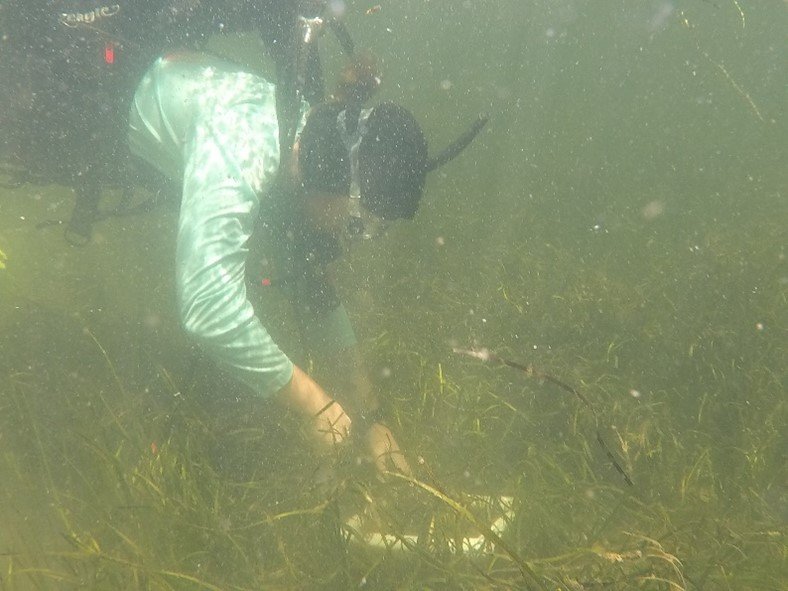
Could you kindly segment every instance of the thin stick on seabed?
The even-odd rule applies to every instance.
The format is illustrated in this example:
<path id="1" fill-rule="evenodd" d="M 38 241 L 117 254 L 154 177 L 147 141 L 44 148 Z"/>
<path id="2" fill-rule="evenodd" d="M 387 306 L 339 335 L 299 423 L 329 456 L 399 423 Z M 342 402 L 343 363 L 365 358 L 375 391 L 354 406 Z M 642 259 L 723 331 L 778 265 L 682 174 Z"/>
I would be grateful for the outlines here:
<path id="1" fill-rule="evenodd" d="M 529 377 L 550 383 L 576 396 L 591 412 L 595 420 L 596 440 L 605 453 L 608 459 L 614 467 L 621 475 L 629 486 L 634 486 L 633 482 L 628 474 L 620 464 L 601 435 L 599 427 L 599 419 L 595 409 L 586 396 L 570 385 L 550 374 L 538 370 L 531 365 L 526 365 L 500 357 L 487 349 L 464 349 L 453 347 L 453 352 L 457 354 L 475 358 L 487 363 L 502 365 L 519 370 Z"/>

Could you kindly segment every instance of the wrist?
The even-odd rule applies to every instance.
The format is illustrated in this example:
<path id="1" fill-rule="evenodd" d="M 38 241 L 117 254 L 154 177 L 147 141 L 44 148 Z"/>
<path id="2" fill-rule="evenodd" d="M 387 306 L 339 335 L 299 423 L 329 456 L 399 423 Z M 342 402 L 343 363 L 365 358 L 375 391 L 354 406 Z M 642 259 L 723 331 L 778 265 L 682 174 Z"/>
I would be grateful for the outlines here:
<path id="1" fill-rule="evenodd" d="M 288 383 L 278 394 L 279 400 L 286 406 L 302 415 L 314 416 L 332 405 L 333 401 L 320 386 L 298 367 L 294 366 L 292 378 Z"/>

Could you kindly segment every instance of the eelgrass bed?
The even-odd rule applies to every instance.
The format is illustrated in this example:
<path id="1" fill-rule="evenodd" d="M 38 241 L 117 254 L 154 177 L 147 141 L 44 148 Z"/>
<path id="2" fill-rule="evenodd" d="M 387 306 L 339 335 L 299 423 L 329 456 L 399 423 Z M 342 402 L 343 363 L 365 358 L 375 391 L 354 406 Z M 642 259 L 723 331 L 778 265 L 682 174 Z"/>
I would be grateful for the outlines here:
<path id="1" fill-rule="evenodd" d="M 680 386 L 641 393 L 615 369 L 624 344 L 614 342 L 562 369 L 558 356 L 521 351 L 523 362 L 543 363 L 594 402 L 598 421 L 578 399 L 550 383 L 510 369 L 452 355 L 451 349 L 419 356 L 393 337 L 368 340 L 370 367 L 399 366 L 399 375 L 383 380 L 391 426 L 402 436 L 415 476 L 376 477 L 352 446 L 336 450 L 335 470 L 326 478 L 318 459 L 308 454 L 292 417 L 276 416 L 209 367 L 187 361 L 169 368 L 151 359 L 133 369 L 116 364 L 121 344 L 107 345 L 84 319 L 66 320 L 38 306 L 20 306 L 3 342 L 3 409 L 2 585 L 4 589 L 492 589 L 779 589 L 785 563 L 784 516 L 785 491 L 775 471 L 780 461 L 782 400 L 775 398 L 771 407 L 733 403 L 733 414 L 718 407 L 719 395 L 702 391 L 679 412 Z M 404 548 L 370 547 L 344 522 L 349 514 L 365 510 L 391 535 L 423 534 Z M 471 507 L 471 494 L 507 494 L 513 498 L 513 511 L 499 536 Z M 767 392 L 777 387 L 776 375 L 755 363 L 747 379 Z M 632 480 L 630 487 L 596 443 L 597 427 Z M 489 542 L 478 553 L 460 550 L 469 531 Z M 724 427 L 737 441 L 722 442 L 717 434 Z M 509 357 L 519 352 L 503 344 Z"/>

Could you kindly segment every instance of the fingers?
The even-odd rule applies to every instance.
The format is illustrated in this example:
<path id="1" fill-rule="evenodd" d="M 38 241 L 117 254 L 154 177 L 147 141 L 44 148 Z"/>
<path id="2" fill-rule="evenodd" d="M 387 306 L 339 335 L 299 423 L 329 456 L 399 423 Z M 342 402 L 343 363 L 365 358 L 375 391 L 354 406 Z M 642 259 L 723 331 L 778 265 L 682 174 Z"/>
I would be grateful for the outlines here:
<path id="1" fill-rule="evenodd" d="M 375 464 L 378 471 L 382 473 L 391 470 L 410 476 L 412 476 L 412 472 L 408 463 L 403 453 L 398 449 L 394 450 L 390 450 L 378 455 L 375 459 Z"/>
<path id="2" fill-rule="evenodd" d="M 294 365 L 292 378 L 276 395 L 278 401 L 287 407 L 310 419 L 310 434 L 319 445 L 327 447 L 341 443 L 347 439 L 350 433 L 351 421 L 340 404 L 329 396 L 320 386 L 298 367 Z"/>
<path id="3" fill-rule="evenodd" d="M 317 430 L 320 440 L 327 445 L 335 445 L 343 442 L 350 436 L 351 420 L 342 409 L 340 405 L 332 402 L 321 410 L 316 417 L 317 423 Z"/>
<path id="4" fill-rule="evenodd" d="M 413 476 L 413 473 L 403 453 L 398 451 L 397 453 L 392 455 L 391 458 L 393 461 L 395 469 L 405 475 L 409 476 Z"/>
<path id="5" fill-rule="evenodd" d="M 369 446 L 372 458 L 378 471 L 383 472 L 387 471 L 390 467 L 397 471 L 408 475 L 413 474 L 405 457 L 389 429 L 382 425 L 375 425 L 370 429 L 369 438 Z"/>

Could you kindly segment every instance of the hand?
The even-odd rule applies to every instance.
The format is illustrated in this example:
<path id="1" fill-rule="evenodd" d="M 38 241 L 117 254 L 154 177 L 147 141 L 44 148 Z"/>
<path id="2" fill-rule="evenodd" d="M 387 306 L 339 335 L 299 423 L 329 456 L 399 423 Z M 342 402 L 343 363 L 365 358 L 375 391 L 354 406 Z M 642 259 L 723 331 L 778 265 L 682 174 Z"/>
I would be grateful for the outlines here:
<path id="1" fill-rule="evenodd" d="M 294 410 L 301 415 L 310 418 L 313 438 L 322 447 L 329 447 L 342 442 L 349 436 L 351 421 L 340 404 L 331 398 L 320 386 L 298 367 L 294 367 L 293 375 L 289 383 L 279 391 L 276 397 L 279 402 Z"/>
<path id="2" fill-rule="evenodd" d="M 391 431 L 384 425 L 380 423 L 372 423 L 364 436 L 365 436 L 368 450 L 378 472 L 384 472 L 390 469 L 389 466 L 394 470 L 412 477 L 412 472 L 404 455 L 396 441 Z"/>
<path id="3" fill-rule="evenodd" d="M 351 421 L 339 403 L 327 397 L 326 405 L 315 414 L 312 420 L 317 441 L 325 446 L 332 446 L 343 442 L 350 434 Z"/>

